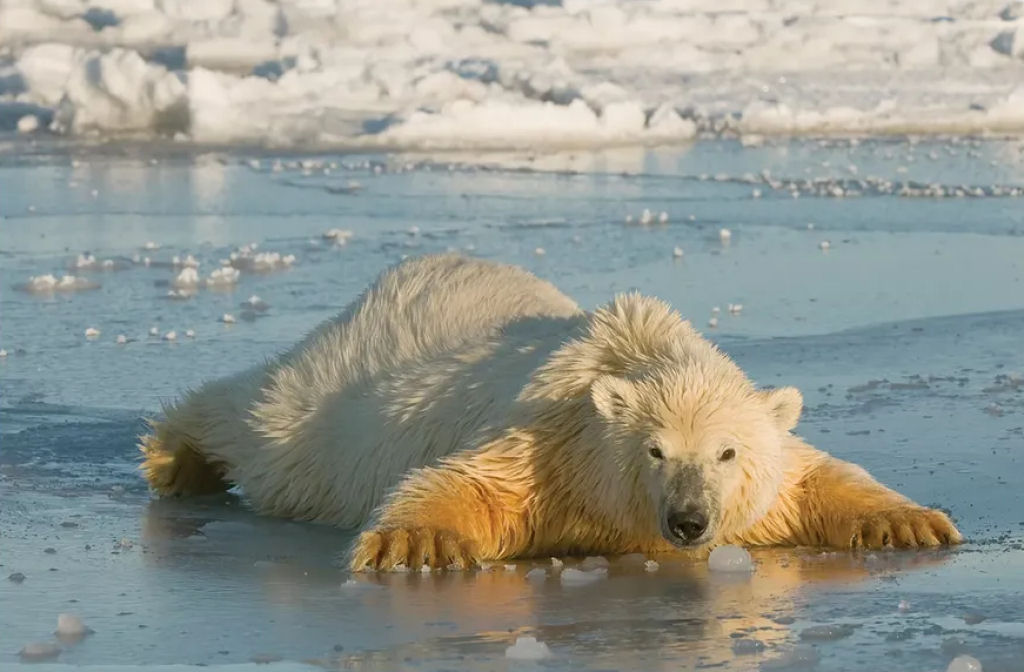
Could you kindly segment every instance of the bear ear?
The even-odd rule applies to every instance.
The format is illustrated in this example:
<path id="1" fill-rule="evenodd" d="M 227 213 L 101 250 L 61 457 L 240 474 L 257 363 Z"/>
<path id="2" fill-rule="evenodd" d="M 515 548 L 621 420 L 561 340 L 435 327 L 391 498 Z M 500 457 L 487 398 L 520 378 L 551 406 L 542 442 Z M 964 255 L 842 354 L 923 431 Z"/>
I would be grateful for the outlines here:
<path id="1" fill-rule="evenodd" d="M 634 386 L 626 380 L 612 375 L 602 375 L 591 384 L 591 396 L 597 411 L 608 421 L 625 422 L 632 416 L 636 393 Z"/>
<path id="2" fill-rule="evenodd" d="M 770 411 L 779 427 L 784 431 L 789 431 L 795 428 L 802 412 L 803 404 L 802 394 L 794 387 L 783 387 L 762 392 Z"/>

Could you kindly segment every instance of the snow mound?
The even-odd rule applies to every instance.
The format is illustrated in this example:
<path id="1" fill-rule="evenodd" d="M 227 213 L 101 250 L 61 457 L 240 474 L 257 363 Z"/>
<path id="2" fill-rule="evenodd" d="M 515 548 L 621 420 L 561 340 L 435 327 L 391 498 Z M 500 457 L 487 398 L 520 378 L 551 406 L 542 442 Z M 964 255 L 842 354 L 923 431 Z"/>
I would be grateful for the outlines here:
<path id="1" fill-rule="evenodd" d="M 197 143 L 251 143 L 281 147 L 534 149 L 685 141 L 698 133 L 755 136 L 770 134 L 1013 133 L 1024 129 L 1024 31 L 1019 17 L 1004 18 L 1006 2 L 919 0 L 912 3 L 876 2 L 836 9 L 826 2 L 802 6 L 798 21 L 787 3 L 722 6 L 713 0 L 645 2 L 484 2 L 480 0 L 337 2 L 243 0 L 107 0 L 93 7 L 78 0 L 12 0 L 0 5 L 0 42 L 9 50 L 0 69 L 0 102 L 28 106 L 28 112 L 8 122 L 30 138 L 42 133 L 156 136 Z"/>

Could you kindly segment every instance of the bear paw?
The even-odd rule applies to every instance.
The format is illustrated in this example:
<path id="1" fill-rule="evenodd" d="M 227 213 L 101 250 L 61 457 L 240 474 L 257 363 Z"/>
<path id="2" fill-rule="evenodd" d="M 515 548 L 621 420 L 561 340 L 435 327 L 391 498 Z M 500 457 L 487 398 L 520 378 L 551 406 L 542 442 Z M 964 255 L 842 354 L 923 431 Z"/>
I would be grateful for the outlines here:
<path id="1" fill-rule="evenodd" d="M 869 549 L 935 547 L 962 543 L 963 538 L 947 515 L 937 510 L 914 506 L 907 506 L 864 514 L 853 520 L 849 530 L 848 542 L 850 547 Z"/>
<path id="2" fill-rule="evenodd" d="M 404 568 L 418 570 L 425 564 L 433 569 L 454 568 L 467 569 L 477 565 L 478 559 L 474 544 L 449 531 L 423 527 L 410 528 L 376 528 L 362 533 L 357 539 L 350 554 L 350 571 L 364 571 L 368 570 L 389 571 Z"/>

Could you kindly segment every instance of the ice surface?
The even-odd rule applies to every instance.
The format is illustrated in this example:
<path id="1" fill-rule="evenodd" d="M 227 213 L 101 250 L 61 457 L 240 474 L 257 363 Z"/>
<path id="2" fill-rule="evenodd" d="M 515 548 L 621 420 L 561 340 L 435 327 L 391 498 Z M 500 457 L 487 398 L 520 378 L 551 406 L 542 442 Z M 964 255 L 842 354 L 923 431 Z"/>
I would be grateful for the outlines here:
<path id="1" fill-rule="evenodd" d="M 228 266 L 215 269 L 206 280 L 207 287 L 215 288 L 222 287 L 228 287 L 237 283 L 241 274 L 239 270 L 232 267 Z"/>
<path id="2" fill-rule="evenodd" d="M 953 659 L 949 664 L 947 668 L 947 672 L 982 672 L 983 668 L 980 662 L 972 656 L 962 655 Z"/>
<path id="3" fill-rule="evenodd" d="M 744 548 L 732 545 L 721 545 L 712 550 L 708 559 L 708 567 L 711 571 L 720 572 L 753 572 L 753 566 L 750 554 Z"/>
<path id="4" fill-rule="evenodd" d="M 1018 131 L 1023 121 L 1024 32 L 1018 19 L 1004 20 L 1005 1 L 973 0 L 952 6 L 937 0 L 806 5 L 796 21 L 788 3 L 769 1 L 723 7 L 713 0 L 644 2 L 482 2 L 475 0 L 416 3 L 400 0 L 346 3 L 288 0 L 280 2 L 109 1 L 95 6 L 76 0 L 16 0 L 0 6 L 0 41 L 8 50 L 0 83 L 0 101 L 23 111 L 16 124 L 26 135 L 47 128 L 57 133 L 154 136 L 207 144 L 241 142 L 280 146 L 421 148 L 535 148 L 679 142 L 703 134 L 739 133 L 753 139 L 772 134 L 970 133 Z"/>
<path id="5" fill-rule="evenodd" d="M 551 652 L 548 646 L 544 642 L 538 641 L 535 637 L 527 636 L 517 637 L 514 644 L 505 650 L 505 657 L 510 659 L 519 660 L 540 660 L 551 657 Z"/>
<path id="6" fill-rule="evenodd" d="M 1023 635 L 1020 510 L 1006 505 L 1021 489 L 1019 343 L 1024 324 L 1020 279 L 1024 221 L 1018 198 L 993 192 L 1024 186 L 1020 141 L 780 143 L 766 137 L 760 145 L 707 141 L 679 150 L 622 150 L 554 156 L 494 158 L 402 157 L 372 155 L 174 154 L 131 145 L 48 155 L 43 142 L 30 153 L 0 157 L 1 248 L 0 383 L 0 529 L 17 543 L 3 545 L 3 577 L 21 571 L 24 583 L 0 580 L 0 623 L 4 637 L 0 668 L 18 665 L 21 645 L 48 637 L 58 612 L 78 612 L 98 634 L 60 654 L 61 672 L 180 663 L 183 669 L 259 669 L 252 660 L 313 661 L 331 669 L 496 669 L 533 664 L 503 658 L 518 633 L 532 635 L 557 652 L 550 669 L 633 669 L 655 649 L 664 668 L 753 669 L 784 657 L 803 630 L 823 623 L 856 626 L 848 637 L 817 643 L 821 669 L 942 671 L 956 655 L 975 654 L 990 669 L 1017 669 Z M 948 506 L 971 542 L 963 551 L 854 554 L 806 549 L 749 549 L 758 569 L 736 582 L 696 561 L 666 553 L 652 575 L 639 559 L 614 558 L 606 578 L 582 587 L 563 586 L 556 563 L 543 562 L 551 580 L 525 581 L 523 572 L 481 572 L 348 576 L 338 561 L 352 539 L 349 531 L 255 515 L 238 492 L 195 498 L 151 498 L 139 476 L 137 438 L 179 392 L 276 356 L 359 294 L 382 268 L 404 255 L 451 248 L 524 266 L 554 282 L 588 311 L 630 288 L 667 299 L 698 327 L 720 306 L 714 340 L 762 386 L 797 385 L 807 404 L 797 431 L 816 445 L 859 464 L 921 503 Z M 192 252 L 206 275 L 241 245 L 299 257 L 288 273 L 242 273 L 233 289 L 200 292 L 188 302 L 164 300 L 181 260 Z M 29 277 L 64 269 L 85 249 L 97 260 L 141 257 L 128 271 L 106 275 L 96 292 L 36 294 L 9 290 Z M 964 185 L 985 193 L 960 198 L 873 190 L 837 199 L 806 179 L 840 180 L 851 164 L 881 180 L 907 179 L 949 194 Z M 255 294 L 273 307 L 254 322 L 242 317 L 240 304 Z M 622 216 L 647 209 L 654 219 L 648 227 L 625 227 Z M 329 191 L 352 176 L 368 185 L 357 196 Z M 342 248 L 320 237 L 331 226 L 354 232 Z M 745 638 L 765 643 L 755 659 L 747 656 Z M 104 332 L 95 343 L 81 337 L 87 325 Z M 722 226 L 734 232 L 730 247 L 719 244 Z M 224 313 L 234 313 L 239 325 L 215 324 Z M 670 258 L 673 246 L 686 248 L 685 263 Z M 743 302 L 742 317 L 732 317 L 727 303 Z M 140 252 L 146 240 L 158 241 L 161 251 Z M 833 241 L 830 255 L 816 249 L 823 237 Z M 174 328 L 177 345 L 159 340 Z M 996 402 L 1004 415 L 983 411 Z M 202 336 L 187 342 L 188 326 Z"/>

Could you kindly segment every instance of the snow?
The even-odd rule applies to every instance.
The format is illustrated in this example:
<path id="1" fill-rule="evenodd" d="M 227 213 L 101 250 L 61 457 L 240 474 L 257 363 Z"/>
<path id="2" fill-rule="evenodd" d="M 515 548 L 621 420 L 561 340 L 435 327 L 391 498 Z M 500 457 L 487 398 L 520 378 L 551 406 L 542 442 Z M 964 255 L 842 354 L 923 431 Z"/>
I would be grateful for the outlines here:
<path id="1" fill-rule="evenodd" d="M 732 545 L 723 545 L 715 548 L 710 554 L 708 561 L 708 566 L 711 571 L 718 572 L 749 572 L 753 571 L 752 561 L 749 553 L 744 549 L 740 547 Z"/>
<path id="2" fill-rule="evenodd" d="M 968 655 L 961 655 L 953 659 L 947 667 L 947 672 L 982 672 L 982 665 L 978 660 Z"/>
<path id="3" fill-rule="evenodd" d="M 256 143 L 283 147 L 326 146 L 398 149 L 532 148 L 684 142 L 700 134 L 740 134 L 753 140 L 772 134 L 951 133 L 1015 132 L 1024 126 L 1024 29 L 1019 18 L 1005 19 L 1007 3 L 977 0 L 951 5 L 935 0 L 801 5 L 798 21 L 789 2 L 766 0 L 725 10 L 714 0 L 503 3 L 463 0 L 426 3 L 398 0 L 369 2 L 141 0 L 13 0 L 0 6 L 0 41 L 10 53 L 0 80 L 0 102 L 28 106 L 16 125 L 24 133 L 158 136 L 196 144 Z M 83 18 L 98 11 L 111 18 L 100 23 Z"/>
<path id="4" fill-rule="evenodd" d="M 535 637 L 525 636 L 523 637 L 518 637 L 513 645 L 507 648 L 505 652 L 505 657 L 511 659 L 532 661 L 539 660 L 551 657 L 552 654 L 548 646 L 543 642 L 538 641 Z"/>

